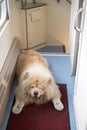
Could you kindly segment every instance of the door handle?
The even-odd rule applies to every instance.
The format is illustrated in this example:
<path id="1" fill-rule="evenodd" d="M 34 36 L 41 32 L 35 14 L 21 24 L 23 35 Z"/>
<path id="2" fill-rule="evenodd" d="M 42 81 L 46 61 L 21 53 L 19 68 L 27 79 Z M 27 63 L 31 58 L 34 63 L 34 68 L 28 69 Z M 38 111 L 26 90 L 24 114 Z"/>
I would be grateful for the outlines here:
<path id="1" fill-rule="evenodd" d="M 76 16 L 75 21 L 74 29 L 78 32 L 82 32 L 82 28 L 79 28 L 78 25 L 78 20 L 80 13 L 84 12 L 84 9 L 82 8 L 80 8 L 77 12 Z"/>
<path id="2" fill-rule="evenodd" d="M 30 20 L 31 22 L 32 20 L 32 14 L 29 14 Z"/>
<path id="3" fill-rule="evenodd" d="M 3 1 L 5 0 L 0 0 L 0 5 Z"/>

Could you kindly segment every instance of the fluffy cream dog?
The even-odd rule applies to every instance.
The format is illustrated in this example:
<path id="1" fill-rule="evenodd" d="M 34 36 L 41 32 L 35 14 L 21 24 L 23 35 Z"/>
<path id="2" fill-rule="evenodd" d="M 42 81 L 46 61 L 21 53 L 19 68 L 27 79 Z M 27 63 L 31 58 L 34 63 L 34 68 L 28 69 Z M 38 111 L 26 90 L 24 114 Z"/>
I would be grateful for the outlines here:
<path id="1" fill-rule="evenodd" d="M 15 103 L 13 107 L 12 112 L 15 114 L 19 114 L 22 110 L 25 105 L 29 103 L 41 104 L 45 103 L 50 100 L 52 100 L 52 104 L 53 103 L 56 110 L 61 111 L 63 110 L 64 106 L 62 102 L 61 101 L 61 93 L 58 87 L 55 82 L 53 77 L 49 69 L 47 61 L 38 53 L 32 50 L 27 50 L 29 51 L 26 51 L 22 54 L 19 57 L 17 65 L 17 72 L 19 80 L 18 86 L 16 90 L 15 101 Z"/>

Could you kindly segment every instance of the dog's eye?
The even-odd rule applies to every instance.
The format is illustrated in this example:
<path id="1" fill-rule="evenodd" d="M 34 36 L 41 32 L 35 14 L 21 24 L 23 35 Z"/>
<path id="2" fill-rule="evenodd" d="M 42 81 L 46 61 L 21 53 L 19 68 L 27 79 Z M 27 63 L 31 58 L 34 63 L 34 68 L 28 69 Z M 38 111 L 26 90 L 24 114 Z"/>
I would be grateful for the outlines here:
<path id="1" fill-rule="evenodd" d="M 32 85 L 31 88 L 34 88 L 36 86 Z"/>

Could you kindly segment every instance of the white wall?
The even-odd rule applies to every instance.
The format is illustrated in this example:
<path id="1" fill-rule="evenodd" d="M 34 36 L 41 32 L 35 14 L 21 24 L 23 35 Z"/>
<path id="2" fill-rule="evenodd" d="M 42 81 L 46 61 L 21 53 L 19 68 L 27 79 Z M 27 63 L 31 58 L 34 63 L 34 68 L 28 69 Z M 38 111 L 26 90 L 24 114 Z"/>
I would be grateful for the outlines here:
<path id="1" fill-rule="evenodd" d="M 37 2 L 43 2 L 47 3 L 47 43 L 50 44 L 56 44 L 60 43 L 59 44 L 61 43 L 65 45 L 66 51 L 67 52 L 68 52 L 69 44 L 69 31 L 70 15 L 70 11 L 71 7 L 70 4 L 69 4 L 64 0 L 60 0 L 60 3 L 57 3 L 57 0 L 37 0 Z"/>
<path id="2" fill-rule="evenodd" d="M 19 38 L 22 42 L 23 36 L 22 38 L 23 33 L 22 35 L 23 30 L 22 32 L 22 28 L 21 23 L 22 25 L 21 13 L 20 6 L 20 2 L 16 2 L 15 0 L 8 0 L 9 6 L 10 7 L 9 10 L 10 18 L 5 29 L 1 32 L 0 33 L 0 71 L 3 65 L 5 60 L 10 48 L 12 43 L 15 36 L 18 37 L 19 37 Z"/>

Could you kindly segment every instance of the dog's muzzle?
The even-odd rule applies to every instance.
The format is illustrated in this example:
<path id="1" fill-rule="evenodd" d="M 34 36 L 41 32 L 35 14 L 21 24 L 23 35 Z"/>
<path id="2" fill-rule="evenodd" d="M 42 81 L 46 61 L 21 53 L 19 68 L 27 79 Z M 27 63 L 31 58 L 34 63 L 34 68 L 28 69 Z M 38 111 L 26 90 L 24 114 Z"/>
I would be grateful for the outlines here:
<path id="1" fill-rule="evenodd" d="M 38 97 L 38 91 L 35 91 L 34 93 L 34 97 Z"/>

